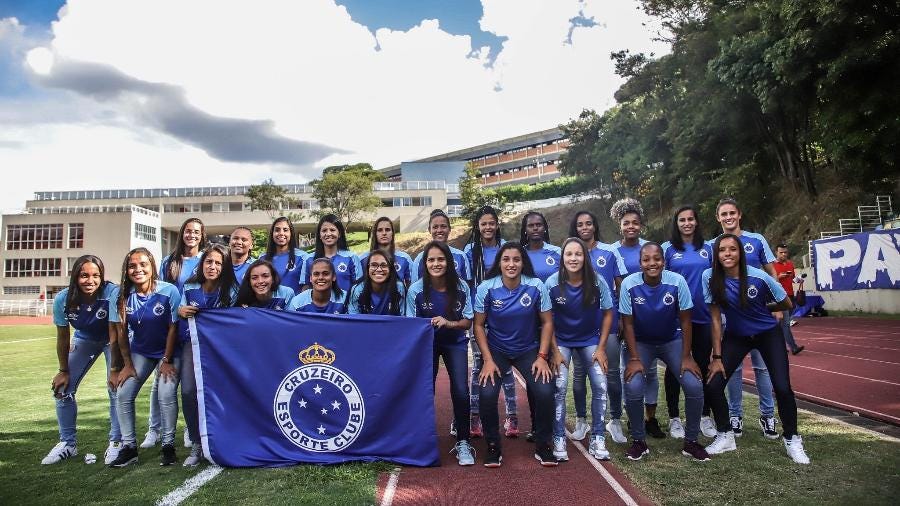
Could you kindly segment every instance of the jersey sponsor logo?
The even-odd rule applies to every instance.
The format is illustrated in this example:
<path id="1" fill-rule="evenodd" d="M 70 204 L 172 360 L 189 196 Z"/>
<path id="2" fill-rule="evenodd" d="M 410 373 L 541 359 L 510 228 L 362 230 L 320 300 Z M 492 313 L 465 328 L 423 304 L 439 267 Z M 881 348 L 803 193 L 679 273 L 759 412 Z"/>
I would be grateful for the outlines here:
<path id="1" fill-rule="evenodd" d="M 499 299 L 493 299 L 491 303 L 492 305 L 495 309 L 499 309 L 503 307 L 504 305 L 504 301 Z"/>
<path id="2" fill-rule="evenodd" d="M 663 298 L 663 302 L 667 307 L 675 302 L 675 298 L 670 292 L 666 292 L 666 293 Z"/>
<path id="3" fill-rule="evenodd" d="M 525 293 L 520 297 L 519 302 L 523 307 L 527 307 L 531 306 L 532 302 L 533 302 L 531 296 L 530 298 L 529 294 Z"/>
<path id="4" fill-rule="evenodd" d="M 744 249 L 747 254 L 750 254 L 754 252 L 754 247 L 752 244 L 748 243 L 744 245 Z"/>
<path id="5" fill-rule="evenodd" d="M 705 249 L 701 249 L 698 253 L 702 258 L 707 259 L 709 258 L 709 254 L 707 250 Z"/>
<path id="6" fill-rule="evenodd" d="M 78 313 L 74 312 L 70 312 L 72 313 L 67 313 L 66 318 L 68 320 L 72 321 L 76 321 L 78 318 Z"/>
<path id="7" fill-rule="evenodd" d="M 154 305 L 154 306 L 152 311 L 154 315 L 158 316 L 162 316 L 163 315 L 165 311 L 165 307 L 162 303 L 158 302 Z"/>
<path id="8" fill-rule="evenodd" d="M 748 288 L 747 292 L 747 296 L 752 299 L 756 298 L 758 294 L 758 290 L 755 286 L 752 285 Z"/>
<path id="9" fill-rule="evenodd" d="M 561 296 L 554 299 L 557 304 L 561 305 L 565 305 L 567 301 L 566 297 L 565 296 Z"/>
<path id="10" fill-rule="evenodd" d="M 646 303 L 646 299 L 643 297 L 637 296 L 639 297 L 635 297 L 633 301 L 634 303 L 635 304 L 642 305 Z"/>
<path id="11" fill-rule="evenodd" d="M 336 268 L 337 268 L 338 271 L 342 273 L 346 272 L 348 269 L 348 267 L 346 263 L 339 263 Z"/>
<path id="12" fill-rule="evenodd" d="M 673 254 L 672 257 L 673 260 L 677 260 L 682 259 L 684 255 L 680 252 L 677 252 Z"/>
<path id="13" fill-rule="evenodd" d="M 189 305 L 195 307 L 199 307 L 199 303 L 197 301 L 193 301 L 193 300 L 189 302 Z"/>
<path id="14" fill-rule="evenodd" d="M 107 310 L 101 308 L 100 307 L 95 314 L 97 319 L 102 320 L 107 318 L 108 314 Z"/>
<path id="15" fill-rule="evenodd" d="M 429 311 L 434 309 L 434 304 L 430 302 L 424 302 L 420 304 L 420 306 L 424 311 Z"/>
<path id="16" fill-rule="evenodd" d="M 607 262 L 605 258 L 605 257 L 600 256 L 602 257 L 598 257 L 596 261 L 596 265 L 600 268 L 604 268 L 606 266 Z"/>

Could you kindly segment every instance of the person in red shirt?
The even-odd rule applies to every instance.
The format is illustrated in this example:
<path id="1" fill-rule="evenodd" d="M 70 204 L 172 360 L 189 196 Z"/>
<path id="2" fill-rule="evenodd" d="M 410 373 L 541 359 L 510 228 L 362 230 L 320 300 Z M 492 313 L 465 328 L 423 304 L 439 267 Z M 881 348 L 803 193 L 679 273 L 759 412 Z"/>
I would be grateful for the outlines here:
<path id="1" fill-rule="evenodd" d="M 795 295 L 793 287 L 793 281 L 796 275 L 794 265 L 789 258 L 789 250 L 786 244 L 781 243 L 776 246 L 776 261 L 772 264 L 776 274 L 776 279 L 782 286 L 791 300 L 795 305 Z M 792 354 L 796 355 L 804 350 L 804 346 L 798 346 L 791 331 L 791 310 L 784 310 L 781 322 L 781 326 L 786 344 L 790 349 Z"/>

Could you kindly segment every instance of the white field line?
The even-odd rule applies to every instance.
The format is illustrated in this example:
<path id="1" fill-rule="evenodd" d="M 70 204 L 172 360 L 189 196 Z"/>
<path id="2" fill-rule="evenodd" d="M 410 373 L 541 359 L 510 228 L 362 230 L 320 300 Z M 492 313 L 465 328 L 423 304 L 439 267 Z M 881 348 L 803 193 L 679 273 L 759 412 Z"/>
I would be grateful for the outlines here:
<path id="1" fill-rule="evenodd" d="M 395 467 L 392 471 L 384 490 L 380 504 L 380 506 L 391 506 L 397 487 L 401 470 L 401 467 Z"/>
<path id="2" fill-rule="evenodd" d="M 0 342 L 0 344 L 7 344 L 20 343 L 36 341 L 54 339 L 56 339 L 56 337 L 42 337 L 40 338 L 36 338 L 19 340 L 7 341 Z"/>
<path id="3" fill-rule="evenodd" d="M 816 343 L 833 344 L 843 346 L 857 347 L 859 348 L 872 349 L 882 351 L 900 351 L 900 349 L 896 348 L 890 348 L 874 346 L 869 346 L 849 343 L 837 341 L 817 340 Z"/>
<path id="4" fill-rule="evenodd" d="M 846 373 L 837 372 L 819 368 L 801 365 L 796 363 L 791 365 L 792 367 L 796 367 L 813 370 L 826 373 L 855 378 L 858 379 L 887 384 L 900 387 L 900 383 L 891 382 L 891 381 L 877 379 L 860 376 Z"/>
<path id="5" fill-rule="evenodd" d="M 617 494 L 623 502 L 629 506 L 637 506 L 638 504 L 634 499 L 602 465 L 592 456 L 589 453 L 580 442 L 571 439 L 571 441 L 581 453 Z M 514 370 L 514 376 L 521 386 L 527 389 L 526 384 L 518 371 Z"/>
<path id="6" fill-rule="evenodd" d="M 872 362 L 891 365 L 900 365 L 900 363 L 896 362 L 885 361 L 854 356 L 823 352 L 819 351 L 811 350 L 804 350 L 804 353 L 807 353 L 832 356 Z"/>
<path id="7" fill-rule="evenodd" d="M 202 486 L 214 478 L 223 471 L 222 467 L 212 465 L 209 467 L 185 481 L 182 485 L 159 500 L 156 504 L 158 506 L 174 506 L 178 505 L 189 497 Z"/>

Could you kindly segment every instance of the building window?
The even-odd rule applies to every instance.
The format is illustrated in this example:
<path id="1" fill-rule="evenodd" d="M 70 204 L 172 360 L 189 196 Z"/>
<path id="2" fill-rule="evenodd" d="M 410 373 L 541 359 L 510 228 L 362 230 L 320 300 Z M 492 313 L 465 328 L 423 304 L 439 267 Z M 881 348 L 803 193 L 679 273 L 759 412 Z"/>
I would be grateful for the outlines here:
<path id="1" fill-rule="evenodd" d="M 428 195 L 423 197 L 395 197 L 391 200 L 383 199 L 382 202 L 385 207 L 430 207 L 432 204 L 432 198 Z"/>
<path id="2" fill-rule="evenodd" d="M 83 248 L 84 236 L 84 223 L 69 223 L 68 248 Z"/>
<path id="3" fill-rule="evenodd" d="M 3 295 L 39 295 L 41 291 L 39 286 L 3 286 Z"/>
<path id="4" fill-rule="evenodd" d="M 146 240 L 152 242 L 157 242 L 157 229 L 158 228 L 139 223 L 134 223 L 134 238 L 139 239 Z"/>
<path id="5" fill-rule="evenodd" d="M 60 286 L 52 286 L 48 285 L 46 291 L 46 299 L 51 300 L 55 298 L 57 294 L 67 287 L 66 285 Z"/>
<path id="6" fill-rule="evenodd" d="M 63 224 L 44 224 L 42 225 L 7 225 L 6 250 L 46 249 L 63 248 Z"/>
<path id="7" fill-rule="evenodd" d="M 58 276 L 62 275 L 60 258 L 19 258 L 15 259 L 6 259 L 5 264 L 5 276 L 10 278 L 21 277 L 35 277 Z"/>

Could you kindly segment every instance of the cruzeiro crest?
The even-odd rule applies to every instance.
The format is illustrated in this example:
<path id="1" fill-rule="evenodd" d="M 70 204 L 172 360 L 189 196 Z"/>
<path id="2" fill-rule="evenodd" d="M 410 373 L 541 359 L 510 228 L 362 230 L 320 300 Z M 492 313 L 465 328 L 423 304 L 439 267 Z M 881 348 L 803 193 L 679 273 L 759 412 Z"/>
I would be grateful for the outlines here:
<path id="1" fill-rule="evenodd" d="M 674 296 L 669 292 L 668 292 L 664 295 L 663 299 L 663 303 L 668 306 L 669 305 L 674 304 L 675 300 Z"/>
<path id="2" fill-rule="evenodd" d="M 751 243 L 748 243 L 744 244 L 744 249 L 747 254 L 750 254 L 754 252 L 754 247 Z"/>
<path id="3" fill-rule="evenodd" d="M 599 268 L 603 268 L 605 267 L 607 262 L 605 258 L 601 256 L 596 259 L 596 264 Z"/>
<path id="4" fill-rule="evenodd" d="M 752 299 L 756 298 L 758 294 L 758 291 L 756 287 L 752 285 L 750 285 L 747 290 L 747 296 Z"/>
<path id="5" fill-rule="evenodd" d="M 365 410 L 363 398 L 358 386 L 347 374 L 331 365 L 336 359 L 335 352 L 315 343 L 299 353 L 299 359 L 304 365 L 288 373 L 279 384 L 274 401 L 274 417 L 283 434 L 295 445 L 305 450 L 317 452 L 339 452 L 352 445 L 360 433 L 364 424 Z"/>

